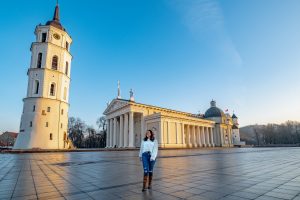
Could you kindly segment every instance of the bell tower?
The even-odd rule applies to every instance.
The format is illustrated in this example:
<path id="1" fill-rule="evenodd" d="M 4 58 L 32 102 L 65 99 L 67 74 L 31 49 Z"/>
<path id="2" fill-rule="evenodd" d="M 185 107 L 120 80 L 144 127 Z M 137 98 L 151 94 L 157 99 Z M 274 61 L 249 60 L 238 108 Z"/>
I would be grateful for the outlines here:
<path id="1" fill-rule="evenodd" d="M 57 2 L 54 13 L 53 19 L 49 21 L 44 25 L 37 25 L 34 33 L 36 37 L 35 41 L 31 45 L 31 62 L 27 73 L 28 77 L 28 83 L 27 94 L 23 101 L 24 102 L 19 134 L 15 144 L 14 149 L 66 149 L 71 147 L 71 144 L 67 137 L 68 121 L 69 97 L 70 77 L 72 56 L 70 53 L 70 46 L 73 41 L 60 22 L 59 10 L 59 6 Z"/>

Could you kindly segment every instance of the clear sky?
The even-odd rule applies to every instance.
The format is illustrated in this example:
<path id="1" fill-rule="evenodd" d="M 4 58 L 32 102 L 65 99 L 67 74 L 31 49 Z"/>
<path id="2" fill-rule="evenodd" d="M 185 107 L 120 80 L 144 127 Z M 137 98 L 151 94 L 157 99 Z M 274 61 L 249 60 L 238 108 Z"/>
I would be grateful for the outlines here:
<path id="1" fill-rule="evenodd" d="M 61 22 L 74 40 L 70 50 L 74 57 L 72 63 L 70 99 L 70 116 L 80 117 L 88 124 L 95 125 L 96 118 L 102 115 L 107 103 L 117 96 L 117 80 L 121 81 L 122 98 L 129 98 L 129 89 L 133 88 L 136 101 L 143 103 L 194 113 L 204 113 L 209 107 L 210 99 L 216 99 L 218 108 L 229 109 L 230 114 L 234 110 L 242 126 L 256 123 L 260 124 L 272 122 L 279 123 L 288 120 L 299 120 L 300 112 L 300 0 L 294 0 L 164 0 L 150 0 L 146 1 L 136 0 L 88 0 L 82 1 L 60 0 Z M 1 2 L 0 23 L 0 48 L 1 70 L 0 89 L 1 93 L 0 106 L 0 131 L 18 131 L 23 103 L 27 88 L 27 69 L 30 63 L 30 46 L 35 38 L 33 33 L 36 25 L 52 18 L 56 0 L 12 0 Z"/>

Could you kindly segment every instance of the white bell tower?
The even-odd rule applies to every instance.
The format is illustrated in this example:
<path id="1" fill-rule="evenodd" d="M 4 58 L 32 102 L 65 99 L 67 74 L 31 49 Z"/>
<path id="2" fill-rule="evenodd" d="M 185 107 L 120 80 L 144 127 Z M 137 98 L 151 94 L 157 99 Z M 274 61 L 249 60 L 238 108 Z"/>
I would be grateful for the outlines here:
<path id="1" fill-rule="evenodd" d="M 23 99 L 24 105 L 22 114 L 19 134 L 15 143 L 14 149 L 66 149 L 71 147 L 71 144 L 67 137 L 68 121 L 69 97 L 70 77 L 72 56 L 70 53 L 70 46 L 73 41 L 61 24 L 59 16 L 59 7 L 57 3 L 55 8 L 54 17 L 44 25 L 37 25 L 35 31 L 36 41 L 31 44 L 31 63 L 27 73 L 28 77 L 28 83 L 27 96 Z"/>

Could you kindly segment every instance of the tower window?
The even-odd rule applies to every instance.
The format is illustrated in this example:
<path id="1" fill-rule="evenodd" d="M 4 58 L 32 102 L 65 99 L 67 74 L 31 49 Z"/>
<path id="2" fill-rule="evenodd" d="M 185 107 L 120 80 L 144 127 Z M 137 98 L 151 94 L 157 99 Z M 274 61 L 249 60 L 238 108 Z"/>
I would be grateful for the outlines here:
<path id="1" fill-rule="evenodd" d="M 47 112 L 50 112 L 51 108 L 49 107 L 47 107 Z"/>
<path id="2" fill-rule="evenodd" d="M 38 94 L 39 90 L 39 81 L 37 80 L 35 80 L 35 94 Z"/>
<path id="3" fill-rule="evenodd" d="M 53 82 L 50 87 L 50 96 L 55 96 L 55 85 Z"/>
<path id="4" fill-rule="evenodd" d="M 30 127 L 32 127 L 32 121 L 30 121 Z"/>
<path id="5" fill-rule="evenodd" d="M 70 43 L 66 42 L 66 49 L 69 50 L 69 44 Z"/>
<path id="6" fill-rule="evenodd" d="M 48 33 L 42 33 L 42 42 L 46 42 L 47 34 Z"/>
<path id="7" fill-rule="evenodd" d="M 38 56 L 37 64 L 37 68 L 41 68 L 42 62 L 42 53 L 39 53 Z"/>
<path id="8" fill-rule="evenodd" d="M 61 122 L 61 128 L 63 128 L 63 124 Z"/>
<path id="9" fill-rule="evenodd" d="M 70 63 L 66 62 L 65 70 L 65 74 L 68 75 L 68 72 L 69 64 Z"/>
<path id="10" fill-rule="evenodd" d="M 33 107 L 33 112 L 35 112 L 35 104 Z"/>
<path id="11" fill-rule="evenodd" d="M 53 70 L 57 70 L 58 64 L 58 57 L 57 56 L 53 56 L 52 61 L 52 68 Z"/>
<path id="12" fill-rule="evenodd" d="M 47 121 L 46 123 L 46 127 L 48 127 L 49 123 Z"/>
<path id="13" fill-rule="evenodd" d="M 54 134 L 50 133 L 50 140 L 53 140 L 53 135 Z"/>
<path id="14" fill-rule="evenodd" d="M 61 110 L 61 115 L 65 114 L 64 113 L 64 109 Z"/>

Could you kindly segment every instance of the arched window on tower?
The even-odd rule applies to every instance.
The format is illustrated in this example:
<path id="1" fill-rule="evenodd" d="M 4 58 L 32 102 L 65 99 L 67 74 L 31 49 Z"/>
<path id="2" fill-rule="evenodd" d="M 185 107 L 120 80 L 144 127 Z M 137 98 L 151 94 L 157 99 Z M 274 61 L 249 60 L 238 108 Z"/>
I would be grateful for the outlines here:
<path id="1" fill-rule="evenodd" d="M 52 68 L 53 70 L 57 70 L 58 64 L 58 57 L 57 56 L 53 56 L 52 61 Z"/>
<path id="2" fill-rule="evenodd" d="M 65 73 L 68 77 L 68 72 L 69 68 L 68 70 L 69 67 L 69 63 L 67 61 L 66 63 L 65 69 Z"/>
<path id="3" fill-rule="evenodd" d="M 50 86 L 50 96 L 55 96 L 55 83 L 52 83 Z"/>
<path id="4" fill-rule="evenodd" d="M 42 62 L 42 53 L 39 53 L 38 56 L 37 64 L 37 68 L 41 68 Z"/>
<path id="5" fill-rule="evenodd" d="M 37 94 L 39 93 L 39 81 L 37 80 L 35 80 L 35 92 L 34 90 L 35 94 Z"/>

